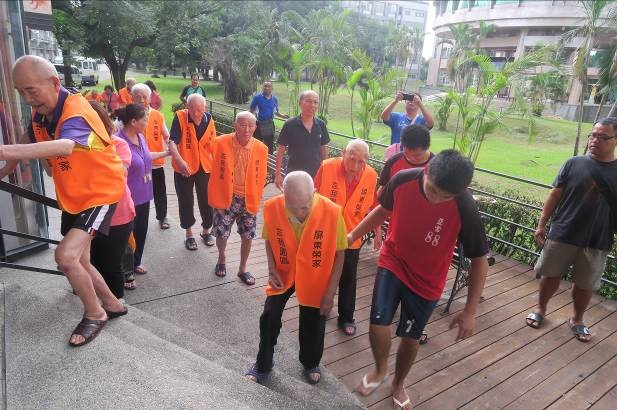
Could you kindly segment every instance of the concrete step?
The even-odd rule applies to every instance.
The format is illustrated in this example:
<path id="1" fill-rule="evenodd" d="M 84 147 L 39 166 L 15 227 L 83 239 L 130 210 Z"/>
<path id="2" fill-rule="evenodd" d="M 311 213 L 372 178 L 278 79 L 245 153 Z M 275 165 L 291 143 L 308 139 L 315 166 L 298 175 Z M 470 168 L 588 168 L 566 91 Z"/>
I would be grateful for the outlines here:
<path id="1" fill-rule="evenodd" d="M 246 380 L 235 372 L 164 339 L 129 321 L 118 319 L 110 322 L 98 338 L 86 347 L 72 349 L 66 342 L 71 329 L 79 320 L 81 308 L 77 298 L 64 290 L 52 288 L 45 293 L 31 291 L 20 285 L 10 284 L 5 287 L 6 377 L 7 383 L 6 402 L 8 408 L 108 408 L 112 405 L 119 408 L 262 408 L 305 408 L 302 403 Z"/>
<path id="2" fill-rule="evenodd" d="M 193 300 L 197 295 L 184 295 L 185 300 L 178 300 L 178 296 L 141 304 L 129 308 L 129 315 L 111 321 L 99 337 L 88 346 L 77 349 L 67 346 L 69 333 L 80 319 L 81 307 L 64 277 L 3 270 L 0 279 L 6 286 L 6 311 L 7 403 L 12 407 L 66 407 L 70 406 L 106 407 L 112 402 L 124 407 L 148 408 L 155 406 L 190 408 L 197 407 L 219 408 L 230 404 L 235 408 L 358 408 L 362 405 L 345 390 L 341 383 L 326 371 L 322 382 L 317 387 L 311 386 L 302 380 L 300 365 L 292 354 L 277 351 L 277 367 L 266 388 L 247 381 L 242 375 L 254 359 L 254 350 L 258 344 L 253 331 L 244 334 L 250 342 L 237 340 L 243 328 L 232 314 L 225 330 L 225 321 L 211 321 L 214 311 L 207 315 L 198 315 L 209 305 Z M 238 311 L 238 299 L 249 305 L 258 304 L 253 298 L 236 298 L 236 302 L 229 304 L 229 294 L 237 291 L 230 283 L 208 293 L 208 302 L 218 306 L 217 312 Z M 260 308 L 252 307 L 250 314 L 243 313 L 244 321 L 257 323 Z M 143 309 L 172 315 L 170 321 L 154 316 Z M 282 333 L 280 346 L 290 344 Z M 212 332 L 211 325 L 221 324 L 221 329 Z M 184 315 L 184 310 L 192 310 L 197 315 Z"/>

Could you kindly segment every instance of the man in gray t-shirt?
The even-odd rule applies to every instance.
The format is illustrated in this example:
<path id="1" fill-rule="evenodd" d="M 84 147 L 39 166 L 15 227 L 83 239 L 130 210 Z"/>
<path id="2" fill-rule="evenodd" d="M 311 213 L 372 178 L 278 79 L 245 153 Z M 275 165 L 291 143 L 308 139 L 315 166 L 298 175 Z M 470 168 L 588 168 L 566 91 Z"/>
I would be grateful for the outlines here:
<path id="1" fill-rule="evenodd" d="M 563 165 L 544 204 L 542 212 L 535 234 L 536 243 L 544 247 L 535 267 L 536 273 L 541 276 L 538 307 L 526 317 L 527 325 L 533 328 L 540 328 L 544 319 L 548 302 L 558 288 L 561 277 L 573 266 L 573 286 L 572 291 L 574 314 L 568 321 L 574 335 L 580 341 L 587 342 L 591 340 L 591 333 L 583 322 L 583 314 L 590 301 L 593 291 L 598 289 L 606 263 L 607 255 L 613 244 L 615 229 L 615 220 L 617 216 L 611 208 L 610 197 L 614 198 L 617 192 L 617 160 L 615 156 L 615 148 L 617 144 L 617 118 L 609 117 L 597 122 L 588 138 L 589 155 L 571 158 Z M 548 238 L 546 236 L 546 223 L 553 216 Z"/>

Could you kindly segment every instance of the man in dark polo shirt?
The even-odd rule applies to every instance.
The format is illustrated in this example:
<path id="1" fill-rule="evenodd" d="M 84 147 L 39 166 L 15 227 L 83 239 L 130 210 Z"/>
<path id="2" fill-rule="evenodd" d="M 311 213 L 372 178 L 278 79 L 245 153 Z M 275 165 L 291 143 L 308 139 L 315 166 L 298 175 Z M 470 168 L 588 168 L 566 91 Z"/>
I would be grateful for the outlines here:
<path id="1" fill-rule="evenodd" d="M 315 116 L 319 103 L 319 97 L 315 91 L 307 90 L 300 93 L 299 98 L 299 103 L 301 111 L 300 115 L 286 121 L 281 130 L 278 141 L 279 145 L 276 160 L 275 184 L 280 190 L 282 185 L 282 175 L 281 171 L 283 159 L 288 149 L 288 163 L 286 172 L 297 171 L 305 171 L 314 178 L 323 160 L 327 158 L 327 145 L 330 141 L 328 132 L 325 123 Z"/>
<path id="2" fill-rule="evenodd" d="M 379 199 L 380 204 L 348 235 L 349 244 L 381 224 L 387 217 L 391 217 L 387 238 L 381 249 L 370 317 L 370 333 L 371 345 L 377 368 L 364 376 L 356 391 L 362 395 L 369 395 L 382 384 L 388 374 L 388 359 L 391 341 L 390 326 L 398 305 L 402 303 L 400 320 L 396 333 L 402 339 L 397 354 L 394 377 L 392 381 L 392 397 L 396 408 L 411 408 L 410 401 L 404 388 L 404 382 L 417 354 L 420 337 L 444 288 L 447 274 L 457 240 L 461 243 L 471 261 L 467 302 L 462 312 L 455 316 L 450 326 L 458 326 L 456 341 L 471 336 L 475 323 L 475 316 L 488 268 L 487 258 L 488 244 L 479 213 L 473 198 L 467 188 L 473 176 L 473 164 L 454 150 L 446 150 L 434 157 L 425 169 L 421 168 L 399 171 L 385 187 Z"/>

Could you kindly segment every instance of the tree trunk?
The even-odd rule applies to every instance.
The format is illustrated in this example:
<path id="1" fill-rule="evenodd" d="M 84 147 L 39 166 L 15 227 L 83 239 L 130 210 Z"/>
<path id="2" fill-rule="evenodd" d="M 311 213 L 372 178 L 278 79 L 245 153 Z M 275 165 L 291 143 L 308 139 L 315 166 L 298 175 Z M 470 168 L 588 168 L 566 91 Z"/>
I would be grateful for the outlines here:
<path id="1" fill-rule="evenodd" d="M 611 109 L 608 115 L 610 117 L 612 117 L 617 116 L 617 99 L 616 99 L 613 104 Z"/>
<path id="2" fill-rule="evenodd" d="M 577 129 L 577 135 L 575 141 L 573 156 L 577 156 L 579 151 L 579 144 L 581 133 L 582 122 L 583 118 L 584 102 L 584 94 L 585 86 L 583 83 L 581 87 L 581 92 L 579 104 L 579 115 Z"/>
<path id="3" fill-rule="evenodd" d="M 72 75 L 71 60 L 70 54 L 70 50 L 71 49 L 67 48 L 62 50 L 63 58 L 64 80 L 64 85 L 67 87 L 73 87 L 75 86 Z"/>

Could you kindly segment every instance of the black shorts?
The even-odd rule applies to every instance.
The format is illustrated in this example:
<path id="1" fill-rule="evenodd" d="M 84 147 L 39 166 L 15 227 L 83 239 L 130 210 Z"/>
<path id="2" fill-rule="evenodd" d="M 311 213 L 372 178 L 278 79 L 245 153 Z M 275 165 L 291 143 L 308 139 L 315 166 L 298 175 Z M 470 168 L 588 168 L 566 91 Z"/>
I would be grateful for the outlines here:
<path id="1" fill-rule="evenodd" d="M 419 340 L 426 325 L 438 301 L 429 301 L 417 295 L 413 292 L 404 284 L 400 280 L 394 273 L 387 269 L 382 267 L 378 267 L 373 293 L 370 321 L 371 324 L 385 326 L 391 324 L 396 311 L 400 302 L 402 302 L 400 318 L 396 333 L 400 337 L 405 337 Z"/>
<path id="2" fill-rule="evenodd" d="M 114 213 L 117 204 L 110 205 L 99 206 L 87 209 L 77 214 L 71 214 L 66 212 L 62 212 L 61 219 L 61 233 L 64 237 L 68 233 L 70 229 L 79 229 L 84 231 L 93 236 L 99 234 L 107 236 L 111 223 L 111 219 Z"/>

